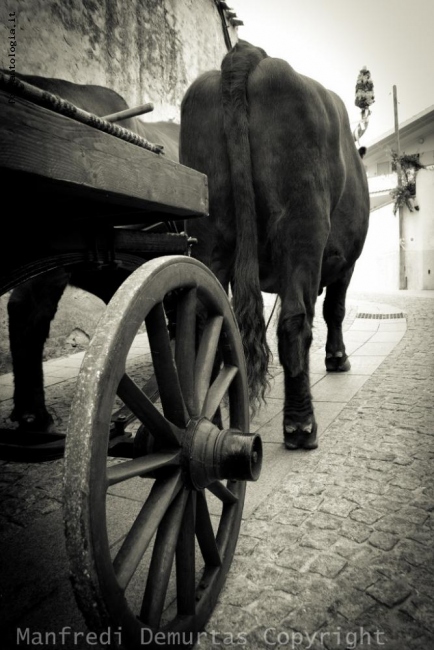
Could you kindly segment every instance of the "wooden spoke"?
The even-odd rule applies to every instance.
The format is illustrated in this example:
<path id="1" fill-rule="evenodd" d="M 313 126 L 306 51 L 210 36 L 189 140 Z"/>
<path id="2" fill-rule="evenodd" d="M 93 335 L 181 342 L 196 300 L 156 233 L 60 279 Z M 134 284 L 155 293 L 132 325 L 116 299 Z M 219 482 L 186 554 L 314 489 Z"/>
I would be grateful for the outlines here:
<path id="1" fill-rule="evenodd" d="M 238 501 L 238 497 L 235 495 L 226 487 L 219 481 L 216 481 L 213 483 L 206 487 L 211 493 L 224 503 L 235 503 Z"/>
<path id="2" fill-rule="evenodd" d="M 211 376 L 214 365 L 218 344 L 223 323 L 223 316 L 215 316 L 208 321 L 202 335 L 197 355 L 195 367 L 195 388 L 197 404 L 200 412 L 207 394 L 211 380 Z"/>
<path id="3" fill-rule="evenodd" d="M 148 498 L 141 510 L 125 539 L 114 561 L 113 565 L 118 582 L 121 588 L 125 589 L 129 583 L 151 540 L 170 504 L 183 485 L 180 469 L 172 477 L 155 481 Z"/>
<path id="4" fill-rule="evenodd" d="M 175 358 L 178 371 L 179 380 L 186 405 L 190 416 L 198 415 L 195 409 L 194 388 L 195 377 L 194 376 L 194 362 L 196 351 L 196 318 L 197 302 L 196 287 L 183 294 L 178 303 L 176 331 L 176 339 Z"/>
<path id="5" fill-rule="evenodd" d="M 206 395 L 201 414 L 211 420 L 214 416 L 222 400 L 238 371 L 238 369 L 234 366 L 224 366 L 220 371 L 217 377 L 209 389 Z"/>
<path id="6" fill-rule="evenodd" d="M 190 615 L 195 615 L 195 521 L 196 499 L 196 492 L 191 492 L 187 504 L 184 515 L 183 524 L 180 533 L 176 550 L 176 569 L 177 591 L 177 611 L 179 616 Z"/>
<path id="7" fill-rule="evenodd" d="M 167 511 L 158 529 L 144 596 L 141 609 L 140 618 L 145 624 L 155 628 L 159 626 L 163 610 L 177 543 L 189 492 L 184 489 L 174 500 Z"/>
<path id="8" fill-rule="evenodd" d="M 160 468 L 172 465 L 179 465 L 181 452 L 177 451 L 172 453 L 157 453 L 138 458 L 111 466 L 107 468 L 107 484 L 110 486 L 137 476 L 143 476 Z"/>
<path id="9" fill-rule="evenodd" d="M 124 375 L 117 389 L 117 394 L 136 416 L 146 427 L 158 441 L 162 442 L 164 446 L 171 447 L 179 447 L 182 431 L 166 419 L 158 410 L 151 401 L 127 374 Z"/>
<path id="10" fill-rule="evenodd" d="M 145 320 L 148 335 L 155 373 L 159 389 L 164 414 L 168 420 L 181 427 L 185 427 L 188 420 L 188 415 L 182 394 L 178 375 L 172 351 L 169 334 L 167 327 L 165 312 L 162 303 L 158 303 L 149 313 Z"/>
<path id="11" fill-rule="evenodd" d="M 212 566 L 221 566 L 221 558 L 217 546 L 206 499 L 204 492 L 200 491 L 197 495 L 196 524 L 196 535 L 205 563 Z"/>

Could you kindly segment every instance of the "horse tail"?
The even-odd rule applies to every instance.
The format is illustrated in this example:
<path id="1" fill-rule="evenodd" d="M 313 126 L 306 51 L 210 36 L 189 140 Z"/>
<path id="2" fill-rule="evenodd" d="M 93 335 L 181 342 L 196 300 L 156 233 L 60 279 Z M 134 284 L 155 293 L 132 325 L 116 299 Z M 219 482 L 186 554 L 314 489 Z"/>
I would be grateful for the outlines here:
<path id="1" fill-rule="evenodd" d="M 247 82 L 250 74 L 267 55 L 262 49 L 255 47 L 244 41 L 239 41 L 223 60 L 221 68 L 222 78 L 222 101 L 225 131 L 231 174 L 236 226 L 236 246 L 233 275 L 234 310 L 238 322 L 243 343 L 246 360 L 251 403 L 255 408 L 264 397 L 268 382 L 267 377 L 270 352 L 266 339 L 266 327 L 264 317 L 263 300 L 259 282 L 258 237 L 249 134 L 247 91 Z"/>

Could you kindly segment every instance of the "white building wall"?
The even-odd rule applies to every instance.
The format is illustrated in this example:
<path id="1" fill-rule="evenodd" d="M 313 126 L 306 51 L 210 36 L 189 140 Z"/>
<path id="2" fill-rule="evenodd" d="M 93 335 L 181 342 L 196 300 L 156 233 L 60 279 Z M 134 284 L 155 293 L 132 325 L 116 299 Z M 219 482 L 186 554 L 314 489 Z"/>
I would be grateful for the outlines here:
<path id="1" fill-rule="evenodd" d="M 417 194 L 420 207 L 420 213 L 423 218 L 421 237 L 422 235 L 421 250 L 421 289 L 427 289 L 434 290 L 434 167 L 429 170 L 421 170 L 418 175 L 417 180 Z"/>
<path id="2" fill-rule="evenodd" d="M 402 142 L 401 150 L 407 154 L 419 153 L 421 163 L 429 167 L 418 172 L 416 183 L 416 193 L 419 209 L 412 212 L 406 207 L 402 208 L 403 218 L 402 245 L 405 250 L 405 274 L 408 290 L 434 289 L 434 127 Z M 378 290 L 399 289 L 399 223 L 398 214 L 394 217 L 392 202 L 388 205 L 371 212 L 369 231 L 362 255 L 357 263 L 350 288 L 357 290 Z M 367 168 L 371 197 L 376 197 L 380 191 L 387 194 L 388 184 L 393 175 L 377 176 L 377 163 L 389 158 L 385 147 L 383 154 L 368 162 Z M 395 185 L 395 179 L 390 187 Z"/>
<path id="3" fill-rule="evenodd" d="M 399 270 L 399 254 L 398 250 L 399 228 L 398 216 L 393 216 L 392 205 L 387 205 L 371 213 L 368 233 L 362 254 L 356 264 L 350 288 L 357 291 L 382 291 L 398 288 Z"/>

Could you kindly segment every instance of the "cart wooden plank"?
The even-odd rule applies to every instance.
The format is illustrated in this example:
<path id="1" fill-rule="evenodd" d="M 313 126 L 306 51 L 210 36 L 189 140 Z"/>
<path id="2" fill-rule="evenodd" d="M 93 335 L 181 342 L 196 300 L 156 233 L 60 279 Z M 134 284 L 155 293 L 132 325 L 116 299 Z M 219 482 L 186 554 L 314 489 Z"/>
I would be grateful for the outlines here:
<path id="1" fill-rule="evenodd" d="M 154 153 L 18 97 L 12 97 L 7 93 L 0 90 L 0 167 L 3 177 L 13 174 L 26 190 L 25 184 L 42 188 L 60 190 L 67 195 L 87 198 L 114 206 L 127 208 L 137 212 L 137 222 L 143 223 L 143 211 L 172 214 L 174 219 L 208 215 L 208 189 L 206 176 L 168 159 L 163 155 Z M 104 211 L 96 211 L 95 217 L 104 218 Z"/>

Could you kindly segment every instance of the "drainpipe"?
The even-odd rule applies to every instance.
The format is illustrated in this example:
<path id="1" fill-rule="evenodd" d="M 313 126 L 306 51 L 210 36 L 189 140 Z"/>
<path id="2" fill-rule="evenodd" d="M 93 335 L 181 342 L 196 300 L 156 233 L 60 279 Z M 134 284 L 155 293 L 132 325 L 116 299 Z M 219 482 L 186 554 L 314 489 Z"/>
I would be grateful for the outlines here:
<path id="1" fill-rule="evenodd" d="M 399 228 L 399 290 L 407 289 L 407 279 L 405 273 L 405 243 L 403 235 L 404 233 L 404 209 L 401 205 L 398 210 Z M 393 90 L 394 119 L 397 155 L 398 159 L 396 165 L 398 189 L 402 186 L 402 179 L 401 166 L 399 162 L 400 152 L 400 142 L 398 116 L 397 88 L 394 84 Z"/>

